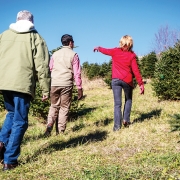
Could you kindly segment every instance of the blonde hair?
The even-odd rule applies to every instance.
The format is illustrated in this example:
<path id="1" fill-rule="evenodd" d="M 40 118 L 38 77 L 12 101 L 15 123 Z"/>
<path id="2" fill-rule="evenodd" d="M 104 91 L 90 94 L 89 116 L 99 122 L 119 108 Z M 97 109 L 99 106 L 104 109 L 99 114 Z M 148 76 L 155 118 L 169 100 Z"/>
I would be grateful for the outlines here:
<path id="1" fill-rule="evenodd" d="M 120 40 L 120 48 L 122 48 L 126 47 L 128 51 L 131 51 L 133 47 L 133 40 L 131 36 L 127 35 L 123 36 Z"/>

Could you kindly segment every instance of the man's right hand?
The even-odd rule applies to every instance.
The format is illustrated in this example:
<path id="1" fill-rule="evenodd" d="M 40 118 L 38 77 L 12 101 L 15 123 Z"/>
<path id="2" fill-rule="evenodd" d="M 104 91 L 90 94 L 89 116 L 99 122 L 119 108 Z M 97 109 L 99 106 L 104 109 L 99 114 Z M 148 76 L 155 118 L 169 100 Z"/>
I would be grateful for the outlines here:
<path id="1" fill-rule="evenodd" d="M 48 98 L 48 96 L 44 95 L 43 94 L 42 101 L 46 101 Z"/>
<path id="2" fill-rule="evenodd" d="M 78 89 L 78 100 L 82 99 L 83 95 L 83 89 Z"/>

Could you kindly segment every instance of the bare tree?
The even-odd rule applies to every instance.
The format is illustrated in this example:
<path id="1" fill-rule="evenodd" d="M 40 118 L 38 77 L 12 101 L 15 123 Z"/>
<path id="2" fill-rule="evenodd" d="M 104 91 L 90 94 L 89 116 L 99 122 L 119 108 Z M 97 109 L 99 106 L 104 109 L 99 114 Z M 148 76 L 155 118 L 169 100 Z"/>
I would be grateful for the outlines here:
<path id="1" fill-rule="evenodd" d="M 179 32 L 176 30 L 170 30 L 169 26 L 167 25 L 165 26 L 161 26 L 157 33 L 155 34 L 155 38 L 153 44 L 153 51 L 154 51 L 158 54 L 163 51 L 164 51 L 168 48 L 174 46 L 174 45 L 177 41 L 179 38 L 179 36 L 180 32 Z"/>

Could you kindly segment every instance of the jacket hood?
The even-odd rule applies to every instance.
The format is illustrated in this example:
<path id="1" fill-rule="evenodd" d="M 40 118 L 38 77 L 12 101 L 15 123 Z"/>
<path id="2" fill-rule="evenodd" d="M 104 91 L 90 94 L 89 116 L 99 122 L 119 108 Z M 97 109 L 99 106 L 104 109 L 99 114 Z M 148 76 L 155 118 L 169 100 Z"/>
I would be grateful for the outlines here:
<path id="1" fill-rule="evenodd" d="M 35 30 L 34 24 L 31 22 L 27 20 L 20 20 L 15 23 L 10 24 L 9 28 L 15 31 L 20 33 L 29 32 Z"/>

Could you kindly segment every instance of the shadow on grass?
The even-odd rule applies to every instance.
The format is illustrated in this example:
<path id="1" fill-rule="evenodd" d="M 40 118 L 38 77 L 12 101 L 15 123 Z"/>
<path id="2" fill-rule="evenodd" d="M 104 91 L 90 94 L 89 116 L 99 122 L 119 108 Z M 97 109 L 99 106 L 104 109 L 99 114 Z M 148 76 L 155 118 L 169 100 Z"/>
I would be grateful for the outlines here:
<path id="1" fill-rule="evenodd" d="M 104 120 L 100 120 L 95 122 L 94 125 L 98 126 L 96 127 L 102 126 L 106 126 L 110 124 L 113 120 L 114 119 L 107 118 Z"/>
<path id="2" fill-rule="evenodd" d="M 92 108 L 83 108 L 79 110 L 78 110 L 77 114 L 76 112 L 70 114 L 70 116 L 69 121 L 72 122 L 83 116 L 84 116 L 93 111 L 97 108 L 94 107 Z"/>
<path id="3" fill-rule="evenodd" d="M 113 120 L 114 119 L 107 118 L 104 120 L 100 120 L 93 123 L 94 125 L 98 127 L 102 126 L 106 126 L 110 124 Z M 78 131 L 86 127 L 86 125 L 82 122 L 84 121 L 80 121 L 80 123 L 76 124 L 71 128 L 73 132 Z"/>
<path id="4" fill-rule="evenodd" d="M 159 117 L 161 113 L 162 109 L 157 109 L 150 111 L 151 112 L 141 114 L 140 117 L 137 118 L 133 120 L 132 124 L 135 123 L 139 122 L 143 122 L 145 120 L 149 120 L 153 117 Z"/>
<path id="5" fill-rule="evenodd" d="M 86 127 L 86 126 L 83 122 L 79 122 L 81 123 L 75 125 L 71 128 L 73 133 L 74 132 L 75 132 L 80 130 Z"/>
<path id="6" fill-rule="evenodd" d="M 80 136 L 73 138 L 65 142 L 60 141 L 56 142 L 54 142 L 51 144 L 47 143 L 44 145 L 39 149 L 31 156 L 28 156 L 25 161 L 26 162 L 19 162 L 23 164 L 25 163 L 28 163 L 34 161 L 36 161 L 38 156 L 42 154 L 49 154 L 53 152 L 54 151 L 60 151 L 66 148 L 73 148 L 84 144 L 88 144 L 93 142 L 102 141 L 107 138 L 107 131 L 97 131 L 93 133 L 89 133 L 88 135 Z"/>
<path id="7" fill-rule="evenodd" d="M 26 135 L 24 136 L 22 144 L 25 144 L 30 141 L 37 140 L 45 137 L 44 136 L 43 134 L 38 135 L 34 134 L 35 135 Z M 70 119 L 69 122 L 73 122 L 77 120 L 77 118 L 80 118 L 78 117 L 83 116 L 96 109 L 97 108 L 85 108 L 83 109 L 76 114 L 76 118 Z M 73 132 L 81 130 L 81 129 L 85 128 L 85 124 L 83 122 L 79 122 L 81 123 L 75 125 L 72 129 Z M 57 126 L 57 122 L 56 120 L 56 125 L 54 125 L 53 131 Z M 33 124 L 29 124 L 29 128 L 31 126 L 33 126 Z M 107 121 L 109 120 L 104 120 Z M 104 123 L 106 123 L 105 121 Z M 44 130 L 45 132 L 45 129 Z"/>
<path id="8" fill-rule="evenodd" d="M 36 135 L 35 133 L 32 137 L 32 135 L 25 135 L 23 138 L 22 144 L 25 145 L 30 142 L 35 141 L 41 139 L 45 138 L 44 137 L 44 134 Z"/>

